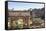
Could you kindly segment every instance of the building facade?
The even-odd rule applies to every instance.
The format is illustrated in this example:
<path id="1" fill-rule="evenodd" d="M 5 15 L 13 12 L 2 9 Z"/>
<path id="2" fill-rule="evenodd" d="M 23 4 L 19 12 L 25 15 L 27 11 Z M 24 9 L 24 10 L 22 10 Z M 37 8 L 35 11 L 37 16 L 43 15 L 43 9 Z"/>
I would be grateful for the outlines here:
<path id="1" fill-rule="evenodd" d="M 11 28 L 11 29 L 20 28 L 30 28 L 30 26 L 32 23 L 32 17 L 31 13 L 32 15 L 31 11 L 8 11 L 8 29 Z"/>

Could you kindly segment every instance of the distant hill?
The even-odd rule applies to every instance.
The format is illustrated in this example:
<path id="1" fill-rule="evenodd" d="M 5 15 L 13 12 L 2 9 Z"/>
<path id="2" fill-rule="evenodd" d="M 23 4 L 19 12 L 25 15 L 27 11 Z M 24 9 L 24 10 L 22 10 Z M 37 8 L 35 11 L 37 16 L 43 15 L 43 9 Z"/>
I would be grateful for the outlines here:
<path id="1" fill-rule="evenodd" d="M 43 20 L 45 16 L 45 8 L 40 8 L 42 9 L 33 9 L 32 11 L 33 17 L 41 17 Z"/>

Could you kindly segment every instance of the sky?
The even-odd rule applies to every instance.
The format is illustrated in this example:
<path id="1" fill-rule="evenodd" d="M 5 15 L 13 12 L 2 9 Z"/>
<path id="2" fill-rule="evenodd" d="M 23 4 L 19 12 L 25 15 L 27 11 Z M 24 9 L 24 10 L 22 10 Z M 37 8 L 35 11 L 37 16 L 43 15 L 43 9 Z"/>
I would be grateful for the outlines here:
<path id="1" fill-rule="evenodd" d="M 14 2 L 8 2 L 8 9 L 10 9 L 14 8 L 14 10 L 28 10 L 30 8 L 34 9 L 35 8 L 40 9 L 38 8 L 43 8 L 44 6 L 44 4 L 40 4 L 32 3 L 26 3 Z"/>

